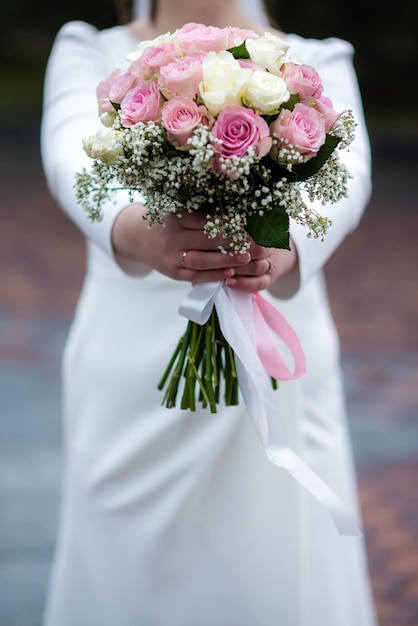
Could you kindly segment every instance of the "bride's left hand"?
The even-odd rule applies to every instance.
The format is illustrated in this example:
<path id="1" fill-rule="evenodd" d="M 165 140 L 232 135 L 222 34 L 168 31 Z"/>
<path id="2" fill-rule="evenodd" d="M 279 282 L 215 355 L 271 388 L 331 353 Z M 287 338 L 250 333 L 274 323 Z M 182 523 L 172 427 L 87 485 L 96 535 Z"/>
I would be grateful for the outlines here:
<path id="1" fill-rule="evenodd" d="M 224 242 L 220 238 L 208 239 L 205 235 L 203 241 L 198 239 L 199 247 L 203 244 L 205 249 L 195 249 L 194 244 L 195 232 L 201 236 L 205 221 L 204 214 L 185 214 L 181 220 L 174 219 L 185 230 L 190 245 L 188 250 L 182 253 L 183 268 L 186 268 L 191 275 L 187 278 L 193 282 L 200 282 L 210 280 L 220 280 L 213 272 L 223 272 L 221 277 L 228 287 L 250 293 L 271 288 L 276 281 L 275 290 L 278 286 L 280 292 L 279 278 L 292 274 L 290 292 L 294 292 L 294 286 L 298 281 L 293 279 L 298 267 L 298 256 L 296 247 L 290 239 L 290 250 L 274 248 L 267 248 L 259 245 L 252 241 L 249 249 L 246 254 L 232 256 L 220 253 L 218 246 Z M 289 291 L 286 285 L 285 292 Z"/>
<path id="2" fill-rule="evenodd" d="M 297 251 L 292 241 L 290 241 L 290 250 L 274 248 L 266 248 L 252 242 L 249 252 L 250 258 L 248 262 L 244 264 L 234 265 L 234 275 L 225 279 L 225 284 L 232 289 L 237 289 L 247 292 L 253 292 L 271 288 L 273 284 L 282 276 L 284 276 L 297 269 L 298 261 Z"/>

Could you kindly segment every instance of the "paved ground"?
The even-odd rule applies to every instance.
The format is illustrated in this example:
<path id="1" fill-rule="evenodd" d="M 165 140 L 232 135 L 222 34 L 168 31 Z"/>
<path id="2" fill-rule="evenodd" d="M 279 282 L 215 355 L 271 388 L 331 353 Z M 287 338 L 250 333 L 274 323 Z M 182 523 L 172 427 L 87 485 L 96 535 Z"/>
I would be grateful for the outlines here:
<path id="1" fill-rule="evenodd" d="M 381 626 L 418 626 L 418 332 L 417 246 L 418 218 L 416 195 L 417 141 L 408 137 L 401 140 L 377 129 L 372 134 L 375 159 L 375 195 L 359 229 L 349 237 L 327 266 L 332 304 L 341 335 L 350 419 L 359 474 L 360 490 L 368 544 L 371 577 Z M 82 280 L 84 261 L 84 244 L 74 227 L 56 207 L 45 188 L 38 155 L 38 128 L 36 119 L 22 125 L 2 122 L 0 164 L 1 205 L 0 222 L 0 626 L 38 626 L 51 560 L 58 514 L 61 461 L 60 387 L 59 368 L 61 351 Z"/>

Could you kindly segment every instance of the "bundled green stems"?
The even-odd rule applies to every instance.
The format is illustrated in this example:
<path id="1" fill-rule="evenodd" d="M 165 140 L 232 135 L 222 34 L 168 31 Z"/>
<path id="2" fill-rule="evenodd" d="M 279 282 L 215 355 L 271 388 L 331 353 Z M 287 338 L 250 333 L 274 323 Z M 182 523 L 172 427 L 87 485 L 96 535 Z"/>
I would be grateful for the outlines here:
<path id="1" fill-rule="evenodd" d="M 183 393 L 180 405 L 182 409 L 196 410 L 196 402 L 201 402 L 203 408 L 210 406 L 211 413 L 216 413 L 222 388 L 226 405 L 237 405 L 239 401 L 239 390 L 234 351 L 225 338 L 222 333 L 215 308 L 213 308 L 209 319 L 203 326 L 189 320 L 185 333 L 181 338 L 175 350 L 158 387 L 160 391 L 167 385 L 162 404 L 169 408 L 175 407 L 180 384 L 184 378 Z M 277 380 L 271 378 L 273 390 L 278 388 Z"/>
<path id="2" fill-rule="evenodd" d="M 202 407 L 209 406 L 212 413 L 216 413 L 222 388 L 226 405 L 238 405 L 238 384 L 234 353 L 231 347 L 225 339 L 220 328 L 216 311 L 214 307 L 209 319 L 203 326 L 189 320 L 185 333 L 181 338 L 162 378 L 157 388 L 162 390 L 168 381 L 162 404 L 169 408 L 175 407 L 180 382 L 184 377 L 184 387 L 181 402 L 181 409 L 196 410 L 196 400 L 202 403 Z"/>

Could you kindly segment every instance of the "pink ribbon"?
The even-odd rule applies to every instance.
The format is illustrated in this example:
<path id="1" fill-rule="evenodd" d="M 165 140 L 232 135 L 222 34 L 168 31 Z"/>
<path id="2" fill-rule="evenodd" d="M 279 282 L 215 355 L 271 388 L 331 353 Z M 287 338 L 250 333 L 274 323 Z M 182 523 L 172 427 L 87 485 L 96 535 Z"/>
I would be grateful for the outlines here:
<path id="1" fill-rule="evenodd" d="M 295 331 L 289 324 L 281 313 L 258 292 L 252 293 L 253 301 L 253 309 L 255 332 L 256 347 L 259 358 L 268 374 L 277 380 L 293 380 L 302 377 L 306 372 L 306 361 L 304 353 L 298 337 Z M 283 358 L 276 341 L 272 340 L 272 331 L 274 331 L 279 338 L 288 348 L 293 357 L 294 365 L 294 370 L 292 374 Z"/>

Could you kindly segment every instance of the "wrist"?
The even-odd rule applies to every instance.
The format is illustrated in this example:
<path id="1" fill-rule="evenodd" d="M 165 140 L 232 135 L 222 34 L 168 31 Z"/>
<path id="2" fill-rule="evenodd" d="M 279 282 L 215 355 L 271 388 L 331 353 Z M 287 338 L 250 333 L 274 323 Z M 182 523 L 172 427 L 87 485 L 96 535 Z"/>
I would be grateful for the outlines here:
<path id="1" fill-rule="evenodd" d="M 142 239 L 141 234 L 147 227 L 143 219 L 144 211 L 144 206 L 136 202 L 128 205 L 119 213 L 114 222 L 112 230 L 112 247 L 115 260 L 121 269 L 126 273 L 133 276 L 143 276 L 151 270 L 141 257 L 141 251 L 143 248 L 141 241 Z"/>
<path id="2" fill-rule="evenodd" d="M 289 244 L 291 250 L 278 250 L 278 267 L 280 267 L 280 271 L 278 276 L 268 289 L 274 296 L 283 299 L 288 299 L 294 296 L 298 290 L 300 285 L 299 260 L 297 248 L 291 238 Z"/>

